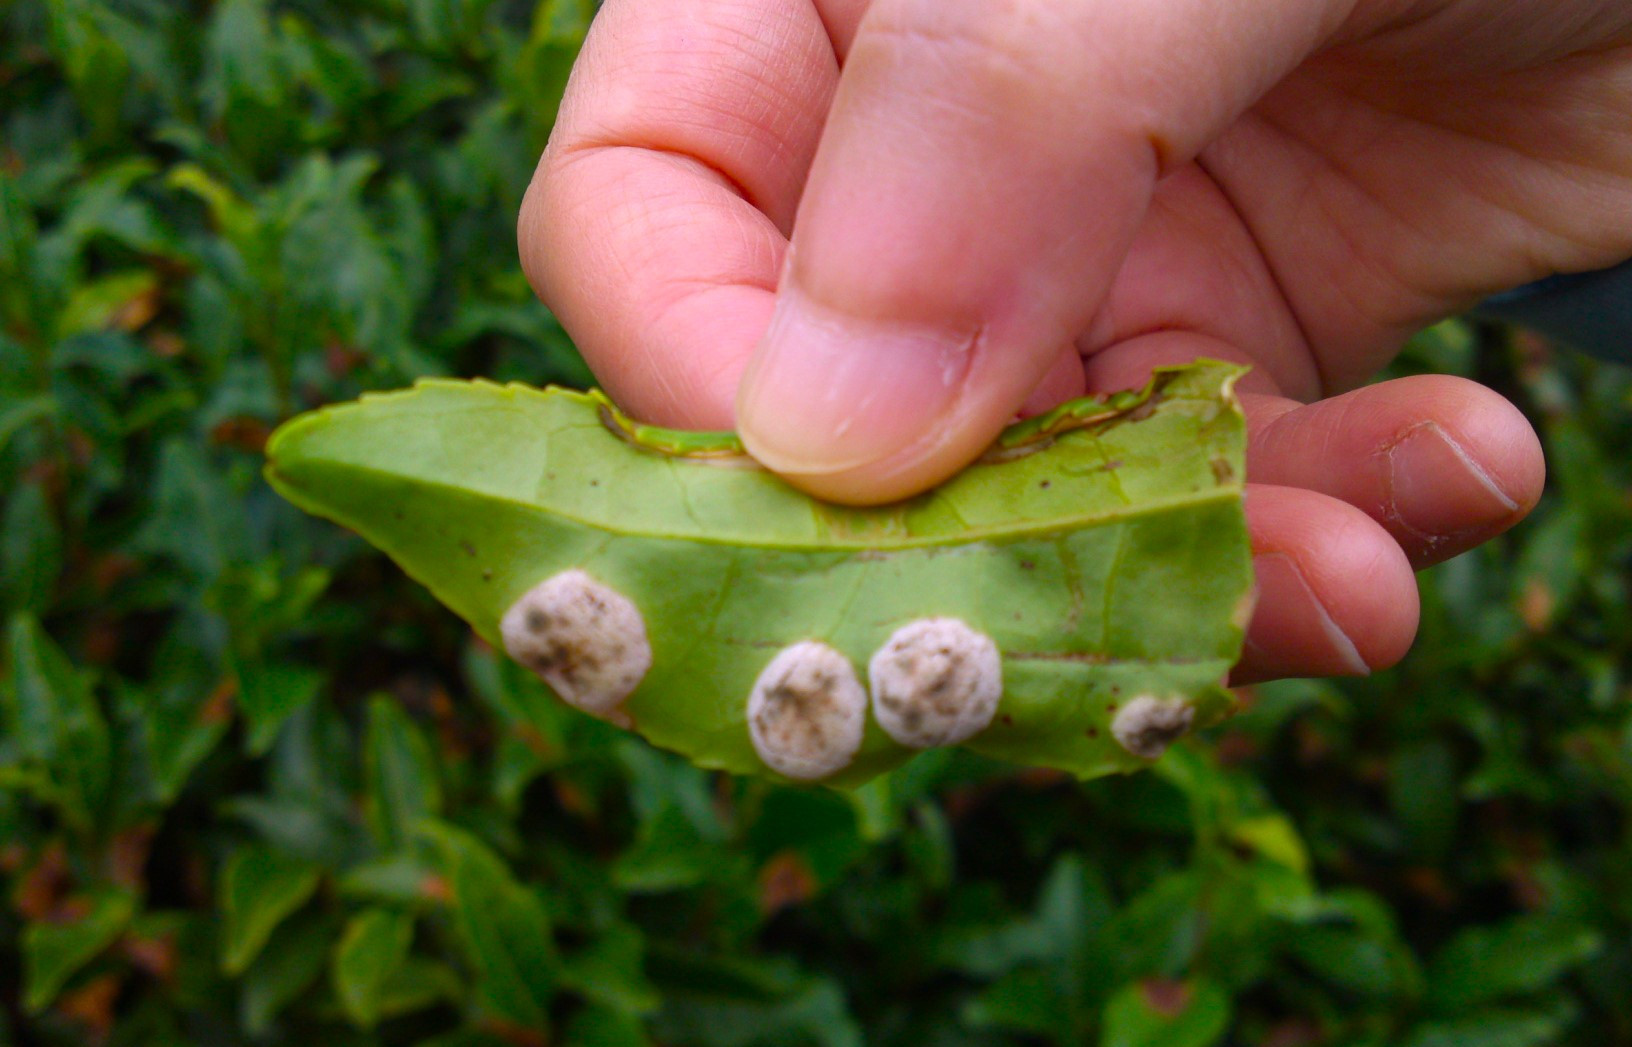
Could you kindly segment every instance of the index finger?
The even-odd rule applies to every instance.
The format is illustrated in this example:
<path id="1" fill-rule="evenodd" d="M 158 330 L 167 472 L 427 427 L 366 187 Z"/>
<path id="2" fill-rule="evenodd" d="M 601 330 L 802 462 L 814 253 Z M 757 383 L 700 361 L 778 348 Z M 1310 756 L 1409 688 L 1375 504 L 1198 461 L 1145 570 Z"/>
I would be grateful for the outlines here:
<path id="1" fill-rule="evenodd" d="M 709 4 L 673 0 L 608 0 L 596 18 L 568 86 L 556 127 L 523 204 L 517 233 L 522 263 L 535 289 L 558 317 L 610 394 L 635 415 L 655 423 L 688 428 L 730 428 L 738 376 L 770 316 L 793 216 L 839 72 L 834 49 L 818 11 L 809 4 L 759 0 Z"/>

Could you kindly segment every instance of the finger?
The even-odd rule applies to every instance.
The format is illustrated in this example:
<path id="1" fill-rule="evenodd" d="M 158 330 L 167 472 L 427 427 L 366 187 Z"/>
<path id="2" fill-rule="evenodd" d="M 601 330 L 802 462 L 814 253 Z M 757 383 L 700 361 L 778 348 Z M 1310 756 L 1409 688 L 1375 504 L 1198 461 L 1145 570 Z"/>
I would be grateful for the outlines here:
<path id="1" fill-rule="evenodd" d="M 1043 413 L 1064 402 L 1083 396 L 1086 390 L 1083 363 L 1074 346 L 1058 351 L 1051 367 L 1022 404 L 1018 412 L 1021 418 Z"/>
<path id="2" fill-rule="evenodd" d="M 1387 530 L 1417 569 L 1440 562 L 1502 533 L 1527 515 L 1540 499 L 1546 475 L 1542 446 L 1525 416 L 1499 395 L 1476 383 L 1452 376 L 1426 375 L 1392 380 L 1306 405 L 1282 396 L 1266 373 L 1253 370 L 1239 385 L 1249 427 L 1248 476 L 1252 482 L 1318 491 L 1356 506 Z M 1188 333 L 1165 332 L 1128 340 L 1087 360 L 1087 388 L 1102 391 L 1142 386 L 1154 367 L 1186 363 L 1202 355 L 1250 363 L 1246 354 L 1224 342 Z"/>
<path id="3" fill-rule="evenodd" d="M 573 74 L 554 133 L 524 202 L 518 232 L 522 262 L 531 282 L 574 339 L 602 384 L 633 414 L 656 423 L 695 428 L 730 427 L 736 386 L 746 359 L 768 323 L 789 228 L 839 71 L 826 31 L 812 6 L 764 0 L 701 4 L 670 0 L 609 0 L 599 12 Z"/>
<path id="4" fill-rule="evenodd" d="M 1386 529 L 1418 569 L 1439 562 L 1500 534 L 1524 517 L 1540 499 L 1545 476 L 1544 454 L 1535 432 L 1521 413 L 1498 394 L 1473 382 L 1449 376 L 1431 375 L 1393 380 L 1305 406 L 1276 397 L 1245 396 L 1250 432 L 1248 474 L 1251 481 L 1318 491 L 1357 507 Z"/>
<path id="5" fill-rule="evenodd" d="M 1411 567 L 1390 535 L 1358 509 L 1328 496 L 1296 488 L 1249 484 L 1246 507 L 1251 536 L 1258 597 L 1240 662 L 1230 677 L 1233 685 L 1281 677 L 1362 675 L 1395 664 L 1408 650 L 1416 630 L 1419 613 L 1418 596 Z"/>
<path id="6" fill-rule="evenodd" d="M 977 454 L 1043 377 L 1057 350 L 1084 329 L 1137 227 L 1157 178 L 1188 159 L 1258 95 L 1334 32 L 1354 0 L 1267 0 L 1225 5 L 1193 0 L 1153 5 L 1096 0 L 875 0 L 858 29 L 803 198 L 775 315 L 751 363 L 738 400 L 739 423 L 754 454 L 800 485 L 829 498 L 878 502 L 926 487 Z"/>

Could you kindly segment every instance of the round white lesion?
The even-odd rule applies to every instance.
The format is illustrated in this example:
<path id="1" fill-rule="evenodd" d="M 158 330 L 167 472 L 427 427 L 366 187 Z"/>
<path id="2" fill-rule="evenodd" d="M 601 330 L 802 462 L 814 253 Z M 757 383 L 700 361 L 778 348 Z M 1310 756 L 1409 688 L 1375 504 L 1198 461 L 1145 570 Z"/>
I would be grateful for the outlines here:
<path id="1" fill-rule="evenodd" d="M 751 740 L 758 755 L 769 768 L 787 777 L 808 782 L 825 778 L 847 767 L 861 746 L 865 725 L 867 696 L 848 658 L 833 647 L 809 640 L 782 649 L 756 678 L 747 703 L 747 718 Z"/>
<path id="2" fill-rule="evenodd" d="M 1171 744 L 1188 732 L 1194 724 L 1195 708 L 1182 698 L 1157 696 L 1145 694 L 1132 698 L 1117 711 L 1111 723 L 1111 733 L 1127 752 L 1144 759 L 1153 760 L 1161 756 Z"/>
<path id="3" fill-rule="evenodd" d="M 889 736 L 902 745 L 918 749 L 959 744 L 985 729 L 993 721 L 1002 693 L 1002 659 L 992 639 L 954 618 L 929 618 L 914 621 L 898 629 L 874 655 L 868 665 L 874 717 Z"/>
<path id="4" fill-rule="evenodd" d="M 504 615 L 499 626 L 505 648 L 510 656 L 536 673 L 569 705 L 601 718 L 627 726 L 628 718 L 619 708 L 638 686 L 652 665 L 652 652 L 642 616 L 632 600 L 577 568 L 553 575 L 521 596 Z"/>

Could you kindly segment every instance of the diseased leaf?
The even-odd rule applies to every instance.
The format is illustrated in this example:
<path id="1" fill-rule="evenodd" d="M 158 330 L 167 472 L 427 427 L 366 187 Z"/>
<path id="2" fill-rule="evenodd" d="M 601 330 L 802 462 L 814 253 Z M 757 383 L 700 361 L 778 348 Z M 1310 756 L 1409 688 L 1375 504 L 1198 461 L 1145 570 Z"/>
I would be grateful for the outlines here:
<path id="1" fill-rule="evenodd" d="M 25 967 L 23 1006 L 30 1013 L 37 1013 L 51 1004 L 71 977 L 116 940 L 126 927 L 135 911 L 136 899 L 129 891 L 105 890 L 75 900 L 66 916 L 58 921 L 32 923 L 23 931 L 21 943 Z"/>
<path id="2" fill-rule="evenodd" d="M 1152 979 L 1130 984 L 1118 991 L 1106 1005 L 1101 1047 L 1208 1047 L 1221 1041 L 1228 1029 L 1231 1010 L 1229 998 L 1219 986 L 1206 981 L 1171 981 Z"/>
<path id="3" fill-rule="evenodd" d="M 223 969 L 230 974 L 241 974 L 256 957 L 276 927 L 310 898 L 317 889 L 320 878 L 320 869 L 305 861 L 261 845 L 249 845 L 238 850 L 228 863 L 222 877 L 220 904 L 225 918 L 222 955 Z"/>
<path id="4" fill-rule="evenodd" d="M 802 641 L 819 640 L 860 668 L 903 626 L 926 619 L 956 619 L 987 635 L 1001 653 L 1002 698 L 991 725 L 965 744 L 981 753 L 1093 775 L 1140 767 L 1188 723 L 1214 721 L 1231 706 L 1220 682 L 1239 654 L 1251 570 L 1240 500 L 1244 425 L 1230 391 L 1238 368 L 1206 364 L 1163 372 L 1146 391 L 1073 404 L 1011 428 L 989 455 L 929 495 L 889 506 L 861 510 L 817 503 L 753 466 L 727 436 L 670 433 L 628 423 L 600 398 L 562 391 L 439 382 L 306 416 L 280 429 L 269 446 L 269 479 L 297 505 L 361 531 L 495 644 L 503 644 L 499 621 L 521 596 L 544 581 L 578 569 L 642 618 L 652 661 L 636 689 L 608 718 L 628 716 L 643 736 L 711 768 L 767 774 L 749 731 L 748 696 L 775 655 Z M 913 752 L 871 721 L 832 784 L 855 785 L 906 760 Z M 1136 756 L 1116 735 L 1148 729 L 1155 742 Z"/>

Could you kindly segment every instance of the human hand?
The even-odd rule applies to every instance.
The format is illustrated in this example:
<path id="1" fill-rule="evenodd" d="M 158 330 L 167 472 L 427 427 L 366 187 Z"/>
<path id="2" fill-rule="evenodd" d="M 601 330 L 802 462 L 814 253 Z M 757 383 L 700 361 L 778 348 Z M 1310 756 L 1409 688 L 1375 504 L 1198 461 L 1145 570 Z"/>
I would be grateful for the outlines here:
<path id="1" fill-rule="evenodd" d="M 1541 449 L 1521 414 L 1490 391 L 1458 379 L 1425 376 L 1354 390 L 1417 328 L 1495 291 L 1551 273 L 1607 266 L 1632 252 L 1632 11 L 1617 0 L 1169 0 L 1161 4 L 1022 0 L 607 0 L 594 25 L 521 218 L 522 258 L 531 278 L 618 402 L 658 425 L 740 429 L 756 456 L 795 483 L 827 498 L 863 502 L 902 497 L 942 479 L 973 457 L 1017 410 L 1140 383 L 1151 367 L 1210 355 L 1254 365 L 1242 386 L 1251 430 L 1248 507 L 1261 597 L 1237 679 L 1366 672 L 1400 658 L 1416 630 L 1417 602 L 1411 570 L 1470 548 L 1519 520 L 1540 495 Z"/>

